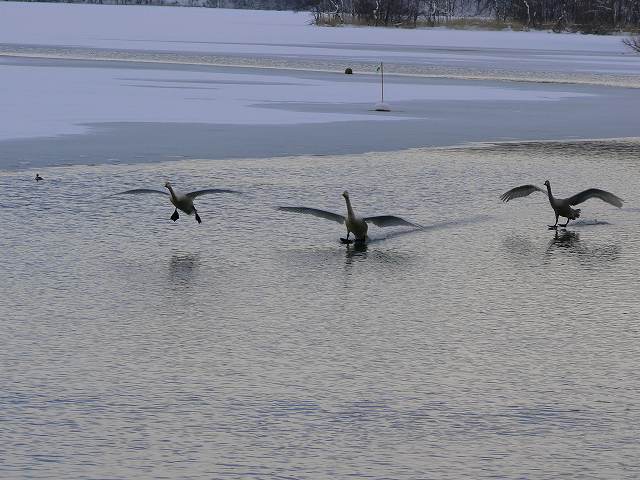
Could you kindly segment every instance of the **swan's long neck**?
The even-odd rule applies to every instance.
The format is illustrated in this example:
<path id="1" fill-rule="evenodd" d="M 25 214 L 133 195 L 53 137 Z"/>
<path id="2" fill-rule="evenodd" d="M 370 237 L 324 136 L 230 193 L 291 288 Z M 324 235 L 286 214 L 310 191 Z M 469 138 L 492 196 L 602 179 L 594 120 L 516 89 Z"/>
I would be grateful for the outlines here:
<path id="1" fill-rule="evenodd" d="M 554 198 L 551 189 L 550 184 L 548 184 L 546 185 L 549 199 L 552 205 L 554 202 Z"/>
<path id="2" fill-rule="evenodd" d="M 347 196 L 345 199 L 347 210 L 348 219 L 349 218 L 354 219 L 355 217 L 355 215 L 351 205 L 350 198 Z"/>
<path id="3" fill-rule="evenodd" d="M 174 201 L 177 201 L 177 198 L 175 193 L 171 185 L 167 185 L 167 187 Z"/>

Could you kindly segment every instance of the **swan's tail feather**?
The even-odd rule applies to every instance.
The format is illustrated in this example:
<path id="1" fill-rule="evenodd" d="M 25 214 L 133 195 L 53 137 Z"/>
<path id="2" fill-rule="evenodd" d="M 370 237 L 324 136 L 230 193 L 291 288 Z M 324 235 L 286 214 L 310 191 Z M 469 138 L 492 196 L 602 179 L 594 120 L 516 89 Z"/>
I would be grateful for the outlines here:
<path id="1" fill-rule="evenodd" d="M 571 209 L 571 215 L 570 219 L 576 219 L 580 217 L 580 214 L 581 210 L 579 209 Z"/>

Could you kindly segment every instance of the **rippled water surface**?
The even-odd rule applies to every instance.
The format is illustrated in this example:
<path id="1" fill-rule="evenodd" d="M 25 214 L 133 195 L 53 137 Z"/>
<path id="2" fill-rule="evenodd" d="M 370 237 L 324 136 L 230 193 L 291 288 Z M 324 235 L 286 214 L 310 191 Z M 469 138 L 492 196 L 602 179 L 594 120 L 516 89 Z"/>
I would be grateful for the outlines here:
<path id="1" fill-rule="evenodd" d="M 36 185 L 31 171 L 0 173 L 1 268 L 3 293 L 0 305 L 0 476 L 37 478 L 395 478 L 636 478 L 640 475 L 639 306 L 638 298 L 640 205 L 637 199 L 640 142 L 632 141 L 502 144 L 354 156 L 220 161 L 180 161 L 151 165 L 80 166 L 40 169 L 45 181 Z M 360 250 L 338 244 L 343 227 L 321 219 L 276 211 L 277 205 L 305 205 L 343 212 L 342 190 L 349 189 L 357 213 L 396 214 L 426 227 L 418 231 L 370 228 L 371 244 Z M 547 177 L 560 197 L 594 186 L 611 190 L 627 201 L 621 210 L 594 199 L 582 204 L 582 220 L 558 232 L 546 230 L 554 215 L 542 194 L 504 204 L 497 197 L 507 189 L 527 182 L 541 185 Z M 201 226 L 185 214 L 174 225 L 168 201 L 160 196 L 126 197 L 110 195 L 128 188 L 160 188 L 168 178 L 182 191 L 213 186 L 238 189 L 244 194 L 198 197 Z"/>

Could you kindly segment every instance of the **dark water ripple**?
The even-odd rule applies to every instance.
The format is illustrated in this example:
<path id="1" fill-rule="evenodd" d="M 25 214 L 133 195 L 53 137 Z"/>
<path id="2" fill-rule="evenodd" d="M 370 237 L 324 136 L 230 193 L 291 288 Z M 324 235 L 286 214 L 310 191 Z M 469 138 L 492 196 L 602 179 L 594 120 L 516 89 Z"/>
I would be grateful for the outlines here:
<path id="1" fill-rule="evenodd" d="M 639 269 L 637 181 L 640 144 L 632 139 L 618 141 L 519 143 L 336 157 L 227 161 L 184 161 L 151 165 L 81 166 L 40 169 L 45 181 L 35 185 L 32 171 L 0 173 L 2 234 L 0 325 L 0 476 L 7 478 L 488 478 L 638 478 L 638 465 L 640 305 L 637 300 Z M 275 210 L 277 205 L 307 205 L 342 212 L 341 193 L 347 187 L 358 212 L 396 214 L 425 226 L 424 230 L 371 230 L 373 242 L 361 249 L 339 245 L 339 225 Z M 564 231 L 546 230 L 553 216 L 542 194 L 503 205 L 498 198 L 507 188 L 524 183 L 542 184 L 548 177 L 560 196 L 593 186 L 611 190 L 627 201 L 621 211 L 596 200 L 584 203 L 582 220 Z M 113 197 L 114 192 L 136 187 L 159 188 L 168 179 L 182 189 L 224 185 L 246 193 L 198 198 L 203 225 L 184 215 L 175 225 L 169 218 L 173 209 L 159 197 Z"/>

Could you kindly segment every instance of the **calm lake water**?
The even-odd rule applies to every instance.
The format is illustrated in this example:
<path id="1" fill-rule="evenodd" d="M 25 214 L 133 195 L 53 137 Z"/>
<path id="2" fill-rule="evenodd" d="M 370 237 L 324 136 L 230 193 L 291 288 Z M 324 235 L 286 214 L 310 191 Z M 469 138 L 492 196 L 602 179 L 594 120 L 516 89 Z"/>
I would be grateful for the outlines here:
<path id="1" fill-rule="evenodd" d="M 640 394 L 639 203 L 640 140 L 561 143 L 519 143 L 348 156 L 219 161 L 180 161 L 156 164 L 40 168 L 45 181 L 36 185 L 33 171 L 0 172 L 1 274 L 3 295 L 0 304 L 0 476 L 4 478 L 310 478 L 452 479 L 457 478 L 639 478 Z M 420 231 L 370 228 L 372 242 L 362 250 L 338 244 L 343 227 L 321 219 L 277 211 L 277 205 L 303 205 L 344 212 L 342 190 L 349 189 L 355 210 L 363 214 L 396 214 L 426 227 Z M 610 190 L 626 200 L 623 210 L 593 199 L 582 205 L 582 219 L 557 233 L 545 227 L 555 219 L 544 194 L 502 204 L 498 196 L 509 188 L 526 183 L 542 184 L 548 178 L 557 196 L 568 196 L 591 186 Z M 207 196 L 196 199 L 203 224 L 186 215 L 171 223 L 172 206 L 162 196 L 111 196 L 128 188 L 161 188 L 168 179 L 182 192 L 207 187 L 235 188 L 244 194 Z"/>

